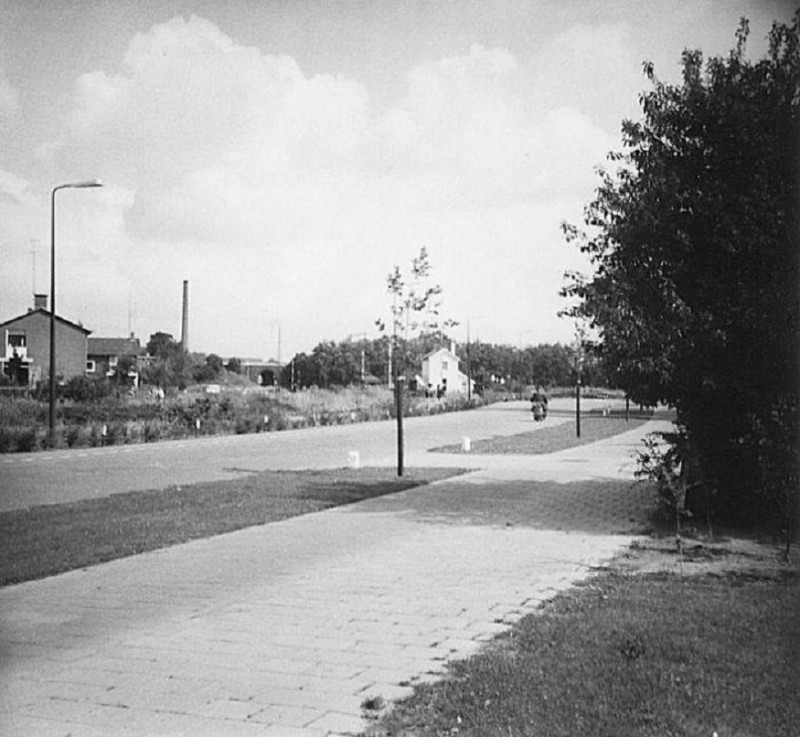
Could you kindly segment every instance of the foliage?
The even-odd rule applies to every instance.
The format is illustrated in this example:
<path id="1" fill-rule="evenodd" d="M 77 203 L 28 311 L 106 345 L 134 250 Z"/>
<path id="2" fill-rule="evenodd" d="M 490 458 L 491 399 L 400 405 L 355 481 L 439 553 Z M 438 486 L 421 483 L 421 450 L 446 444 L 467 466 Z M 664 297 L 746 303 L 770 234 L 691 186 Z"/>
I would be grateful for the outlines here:
<path id="1" fill-rule="evenodd" d="M 744 55 L 748 26 L 743 20 L 734 50 L 725 58 L 713 58 L 704 66 L 700 51 L 683 52 L 683 83 L 676 87 L 659 82 L 650 63 L 644 67 L 653 89 L 640 97 L 644 115 L 640 122 L 624 121 L 622 129 L 626 153 L 610 155 L 620 165 L 615 173 L 603 172 L 596 199 L 585 210 L 586 233 L 565 224 L 565 235 L 591 257 L 595 269 L 591 279 L 573 273 L 564 295 L 576 299 L 568 314 L 587 319 L 602 337 L 597 348 L 615 383 L 628 391 L 633 400 L 651 405 L 661 400 L 675 407 L 708 489 L 717 489 L 715 511 L 741 520 L 779 515 L 790 525 L 797 487 L 798 224 L 798 106 L 800 99 L 800 10 L 791 26 L 773 25 L 766 58 L 752 63 Z"/>
<path id="2" fill-rule="evenodd" d="M 393 370 L 396 376 L 404 375 L 411 358 L 407 352 L 409 339 L 421 335 L 436 336 L 440 341 L 445 338 L 445 330 L 457 325 L 457 321 L 446 319 L 440 324 L 441 299 L 442 289 L 440 285 L 430 284 L 432 265 L 426 248 L 422 247 L 418 255 L 414 257 L 408 274 L 404 275 L 397 265 L 387 277 L 387 290 L 392 297 L 390 327 L 381 319 L 376 320 L 376 325 L 382 333 L 391 329 L 393 359 Z"/>
<path id="3" fill-rule="evenodd" d="M 160 387 L 164 390 L 173 387 L 184 389 L 187 385 L 191 377 L 191 367 L 188 354 L 184 351 L 180 343 L 174 340 L 170 334 L 162 332 L 156 332 L 151 336 L 146 345 L 148 355 L 151 357 L 151 361 L 142 369 L 142 382 Z"/>
<path id="4" fill-rule="evenodd" d="M 218 378 L 224 369 L 223 360 L 217 355 L 212 353 L 207 356 L 202 361 L 195 361 L 191 371 L 192 379 L 196 382 L 200 383 L 205 382 L 211 382 Z"/>
<path id="5" fill-rule="evenodd" d="M 132 375 L 138 370 L 138 365 L 137 356 L 133 354 L 126 354 L 118 357 L 118 361 L 111 378 L 113 383 L 123 386 L 131 386 L 133 383 Z"/>
<path id="6" fill-rule="evenodd" d="M 159 331 L 151 335 L 146 345 L 147 354 L 155 358 L 165 359 L 175 352 L 175 347 L 181 344 L 176 342 L 171 334 Z"/>
<path id="7" fill-rule="evenodd" d="M 261 389 L 223 387 L 221 394 L 210 395 L 197 388 L 163 398 L 144 386 L 133 394 L 113 391 L 106 395 L 85 401 L 66 400 L 58 404 L 56 426 L 57 446 L 74 448 L 159 441 L 194 436 L 270 432 L 298 428 L 386 420 L 395 415 L 391 392 L 384 385 L 329 389 L 314 388 L 303 391 L 275 393 Z M 21 398 L 1 398 L 0 403 L 0 452 L 16 452 L 41 449 L 46 431 L 47 402 Z M 445 401 L 429 400 L 422 397 L 411 397 L 404 409 L 405 415 L 416 416 L 463 410 L 478 405 L 477 399 L 468 405 L 464 397 L 455 396 Z M 114 388 L 107 380 L 103 386 Z"/>
<path id="8" fill-rule="evenodd" d="M 550 387 L 575 385 L 574 361 L 571 347 L 560 344 L 545 344 L 525 347 L 521 352 L 512 346 L 474 341 L 469 346 L 470 371 L 478 393 L 513 385 L 517 391 L 520 379 L 525 386 L 539 384 Z M 361 384 L 361 352 L 364 351 L 365 383 L 387 383 L 390 337 L 385 335 L 376 340 L 321 342 L 309 353 L 299 353 L 282 369 L 281 385 L 285 387 L 307 388 L 312 386 L 328 388 Z M 440 347 L 449 345 L 452 341 L 449 335 L 442 331 L 424 332 L 405 341 L 405 358 L 409 372 L 418 371 L 425 355 Z M 583 383 L 598 386 L 608 386 L 604 369 L 598 357 L 590 352 L 585 357 L 583 365 Z M 455 349 L 461 361 L 461 369 L 465 374 L 468 357 L 466 345 L 462 343 Z M 272 385 L 273 372 L 267 369 L 265 385 Z"/>
<path id="9" fill-rule="evenodd" d="M 114 390 L 113 384 L 104 377 L 74 376 L 60 390 L 60 396 L 67 400 L 78 402 L 94 402 L 109 396 Z"/>

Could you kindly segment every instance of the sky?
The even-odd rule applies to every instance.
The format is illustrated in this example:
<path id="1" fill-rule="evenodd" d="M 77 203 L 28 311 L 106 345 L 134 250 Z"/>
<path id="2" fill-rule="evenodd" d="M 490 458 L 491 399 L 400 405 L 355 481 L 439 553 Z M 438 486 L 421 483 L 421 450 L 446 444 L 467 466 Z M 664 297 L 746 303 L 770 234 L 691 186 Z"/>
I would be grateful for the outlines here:
<path id="1" fill-rule="evenodd" d="M 96 337 L 149 336 L 160 330 L 180 339 L 183 281 L 189 284 L 189 347 L 193 351 L 285 361 L 325 340 L 379 336 L 374 321 L 391 315 L 386 276 L 398 265 L 405 273 L 423 246 L 429 252 L 432 282 L 442 287 L 442 316 L 458 321 L 451 337 L 517 345 L 572 341 L 575 327 L 557 313 L 566 305 L 558 293 L 567 270 L 590 271 L 584 256 L 561 235 L 561 222 L 578 223 L 599 182 L 597 170 L 621 144 L 621 121 L 641 118 L 638 96 L 649 88 L 641 64 L 651 60 L 661 81 L 679 81 L 681 51 L 700 48 L 706 57 L 729 53 L 741 16 L 750 19 L 749 54 L 760 57 L 773 20 L 788 22 L 796 3 L 761 0 L 81 0 L 1 0 L 0 5 L 0 322 L 24 313 L 50 286 L 51 190 L 58 185 L 100 178 L 103 188 L 59 190 L 56 196 L 56 307 L 59 315 L 85 325 Z"/>

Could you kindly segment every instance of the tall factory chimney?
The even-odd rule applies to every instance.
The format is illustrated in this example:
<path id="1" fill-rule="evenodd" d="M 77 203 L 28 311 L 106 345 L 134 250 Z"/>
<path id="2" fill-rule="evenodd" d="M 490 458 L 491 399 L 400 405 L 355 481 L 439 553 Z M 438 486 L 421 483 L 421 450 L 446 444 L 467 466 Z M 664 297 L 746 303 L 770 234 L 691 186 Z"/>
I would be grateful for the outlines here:
<path id="1" fill-rule="evenodd" d="M 184 352 L 188 352 L 189 348 L 188 321 L 188 281 L 184 279 L 183 284 L 182 320 L 181 333 L 181 346 Z"/>

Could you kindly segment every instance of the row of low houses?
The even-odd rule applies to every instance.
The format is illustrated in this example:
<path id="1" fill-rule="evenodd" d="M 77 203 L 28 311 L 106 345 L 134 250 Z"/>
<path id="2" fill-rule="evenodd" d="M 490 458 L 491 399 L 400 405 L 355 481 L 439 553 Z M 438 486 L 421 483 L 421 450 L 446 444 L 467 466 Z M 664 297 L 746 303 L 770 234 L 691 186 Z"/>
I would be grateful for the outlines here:
<path id="1" fill-rule="evenodd" d="M 33 308 L 23 314 L 0 323 L 0 371 L 18 385 L 33 386 L 48 378 L 50 370 L 50 336 L 51 314 L 47 307 L 47 295 L 36 295 Z M 140 341 L 132 334 L 127 338 L 110 338 L 90 337 L 92 331 L 78 324 L 56 315 L 55 322 L 56 352 L 56 368 L 58 376 L 65 381 L 77 376 L 100 376 L 113 374 L 120 359 L 128 355 L 139 356 L 142 352 Z M 138 382 L 138 375 L 132 371 L 132 379 Z"/>
<path id="2" fill-rule="evenodd" d="M 35 295 L 34 306 L 24 314 L 0 323 L 0 372 L 4 374 L 16 385 L 35 386 L 50 376 L 50 334 L 51 314 L 47 307 L 47 295 Z M 59 378 L 65 381 L 77 376 L 106 376 L 114 373 L 122 356 L 141 356 L 143 351 L 139 339 L 132 334 L 126 338 L 91 337 L 91 332 L 82 325 L 56 315 L 55 321 L 56 341 L 56 367 Z M 417 388 L 437 396 L 456 393 L 467 393 L 467 376 L 460 371 L 455 346 L 432 351 L 423 359 L 420 374 L 415 377 Z M 275 364 L 250 359 L 242 362 L 242 371 L 254 381 L 259 381 L 261 372 L 266 368 L 276 371 L 280 368 Z M 138 383 L 138 373 L 132 370 L 129 374 L 134 383 Z"/>

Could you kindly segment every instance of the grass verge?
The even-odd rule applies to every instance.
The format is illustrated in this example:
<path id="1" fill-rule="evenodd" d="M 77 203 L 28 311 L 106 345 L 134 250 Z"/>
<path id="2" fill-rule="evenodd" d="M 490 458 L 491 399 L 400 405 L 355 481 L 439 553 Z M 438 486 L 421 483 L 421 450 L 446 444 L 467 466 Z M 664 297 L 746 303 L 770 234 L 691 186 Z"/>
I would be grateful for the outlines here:
<path id="1" fill-rule="evenodd" d="M 367 732 L 372 737 L 429 737 L 451 735 L 462 737 L 571 737 L 575 735 L 643 737 L 667 736 L 712 737 L 794 736 L 800 723 L 800 590 L 797 566 L 782 565 L 773 551 L 767 565 L 728 570 L 705 567 L 698 575 L 681 576 L 673 571 L 627 572 L 616 569 L 602 574 L 546 603 L 538 613 L 527 617 L 475 657 L 453 664 L 445 680 L 417 687 L 412 697 L 400 702 Z"/>
<path id="2" fill-rule="evenodd" d="M 234 479 L 159 490 L 130 492 L 65 504 L 47 505 L 0 513 L 0 539 L 3 545 L 0 560 L 0 585 L 24 582 L 123 557 L 342 505 L 411 488 L 462 473 L 460 469 L 408 469 L 403 478 L 398 478 L 394 469 L 385 468 L 339 469 L 304 471 L 267 471 Z"/>
<path id="3" fill-rule="evenodd" d="M 511 436 L 501 436 L 474 441 L 469 452 L 473 454 L 547 454 L 599 441 L 636 428 L 649 421 L 650 416 L 630 418 L 627 422 L 623 415 L 587 415 L 581 417 L 581 438 L 576 437 L 575 422 L 538 425 L 535 430 Z M 448 453 L 462 453 L 462 445 L 454 444 L 431 449 L 431 452 Z"/>

